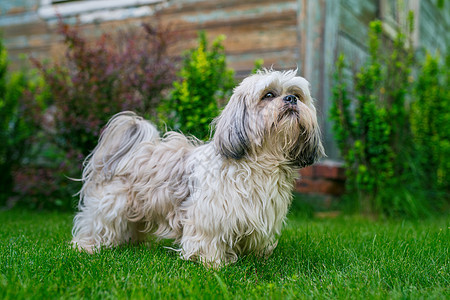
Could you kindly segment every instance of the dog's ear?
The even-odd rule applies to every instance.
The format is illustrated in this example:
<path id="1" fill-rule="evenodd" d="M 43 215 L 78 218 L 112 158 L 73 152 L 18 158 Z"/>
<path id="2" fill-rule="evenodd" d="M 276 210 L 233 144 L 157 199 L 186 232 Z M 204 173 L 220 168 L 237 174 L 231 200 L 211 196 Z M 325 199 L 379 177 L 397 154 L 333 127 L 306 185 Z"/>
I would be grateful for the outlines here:
<path id="1" fill-rule="evenodd" d="M 304 136 L 299 139 L 290 153 L 289 152 L 290 159 L 294 164 L 302 168 L 313 164 L 321 158 L 326 156 L 321 140 L 320 130 L 318 128 L 305 138 Z"/>
<path id="2" fill-rule="evenodd" d="M 231 97 L 229 102 L 220 115 L 214 122 L 215 126 L 215 132 L 213 141 L 219 153 L 227 158 L 240 159 L 245 156 L 250 148 L 250 140 L 248 134 L 247 106 L 245 96 L 240 96 L 235 93 Z"/>

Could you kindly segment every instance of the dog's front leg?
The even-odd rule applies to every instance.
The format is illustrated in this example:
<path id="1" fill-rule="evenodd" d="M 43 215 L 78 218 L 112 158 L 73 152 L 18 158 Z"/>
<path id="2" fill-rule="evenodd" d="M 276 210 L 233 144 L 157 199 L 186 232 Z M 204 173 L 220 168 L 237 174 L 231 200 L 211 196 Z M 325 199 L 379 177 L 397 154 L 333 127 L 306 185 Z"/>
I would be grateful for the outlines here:
<path id="1" fill-rule="evenodd" d="M 258 255 L 265 259 L 268 259 L 272 254 L 274 250 L 277 246 L 278 242 L 278 240 L 274 238 L 275 239 L 271 239 L 270 241 L 264 248 L 259 251 L 258 250 Z"/>
<path id="2" fill-rule="evenodd" d="M 225 242 L 221 235 L 213 235 L 209 232 L 193 225 L 186 225 L 183 230 L 183 236 L 180 241 L 181 247 L 181 255 L 183 259 L 190 260 L 194 260 L 200 262 L 206 266 L 206 267 L 219 268 L 225 265 L 235 262 L 237 259 L 237 255 L 229 245 Z"/>

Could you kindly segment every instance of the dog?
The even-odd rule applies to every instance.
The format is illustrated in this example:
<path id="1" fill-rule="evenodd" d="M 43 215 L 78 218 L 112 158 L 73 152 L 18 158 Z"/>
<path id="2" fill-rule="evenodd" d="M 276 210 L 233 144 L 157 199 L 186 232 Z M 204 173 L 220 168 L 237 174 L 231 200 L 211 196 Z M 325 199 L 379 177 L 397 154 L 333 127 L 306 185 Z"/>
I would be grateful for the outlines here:
<path id="1" fill-rule="evenodd" d="M 161 238 L 173 239 L 181 258 L 201 262 L 206 266 L 219 267 L 236 261 L 239 256 L 252 253 L 262 257 L 269 257 L 276 246 L 291 202 L 294 182 L 300 168 L 310 165 L 325 155 L 315 109 L 307 80 L 296 76 L 297 70 L 283 71 L 261 70 L 246 78 L 235 88 L 228 103 L 212 125 L 215 131 L 210 142 L 203 143 L 177 132 L 168 132 L 161 138 L 155 126 L 132 112 L 122 112 L 112 117 L 101 134 L 98 145 L 85 160 L 82 178 L 83 185 L 80 191 L 79 211 L 74 218 L 73 237 L 72 243 L 77 249 L 91 253 L 97 251 L 102 247 L 113 247 L 128 243 L 144 242 L 148 234 Z"/>

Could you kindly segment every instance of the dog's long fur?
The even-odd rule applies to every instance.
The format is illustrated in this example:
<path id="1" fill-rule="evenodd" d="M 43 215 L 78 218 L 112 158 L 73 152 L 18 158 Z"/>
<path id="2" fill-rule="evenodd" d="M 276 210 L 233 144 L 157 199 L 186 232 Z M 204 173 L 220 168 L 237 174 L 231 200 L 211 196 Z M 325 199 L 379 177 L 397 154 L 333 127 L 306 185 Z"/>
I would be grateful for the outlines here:
<path id="1" fill-rule="evenodd" d="M 119 113 L 110 120 L 101 136 L 98 145 L 87 159 L 83 172 L 79 211 L 74 220 L 73 243 L 78 249 L 93 252 L 102 246 L 111 247 L 130 242 L 141 242 L 150 233 L 160 238 L 174 239 L 183 258 L 202 261 L 205 265 L 219 266 L 236 261 L 238 255 L 252 252 L 265 256 L 269 256 L 275 247 L 290 203 L 294 180 L 299 168 L 311 164 L 324 154 L 316 117 L 316 113 L 306 80 L 295 76 L 296 71 L 279 72 L 273 71 L 262 71 L 243 80 L 218 118 L 214 121 L 215 133 L 211 141 L 204 144 L 175 132 L 169 132 L 161 138 L 154 125 L 131 112 Z M 284 97 L 291 94 L 299 100 L 294 104 L 285 102 Z M 270 91 L 274 97 L 263 98 Z"/>

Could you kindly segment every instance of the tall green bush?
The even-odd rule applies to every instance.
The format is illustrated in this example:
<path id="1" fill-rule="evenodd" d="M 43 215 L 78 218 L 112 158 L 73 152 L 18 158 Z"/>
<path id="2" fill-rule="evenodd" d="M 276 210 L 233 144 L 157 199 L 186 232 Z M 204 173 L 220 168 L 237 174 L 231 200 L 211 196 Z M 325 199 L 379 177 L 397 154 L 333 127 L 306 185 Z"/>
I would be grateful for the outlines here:
<path id="1" fill-rule="evenodd" d="M 408 47 L 407 35 L 399 33 L 393 42 L 382 36 L 382 22 L 375 21 L 370 24 L 368 61 L 351 80 L 347 75 L 347 66 L 342 55 L 336 64 L 335 83 L 333 90 L 333 104 L 331 110 L 331 118 L 334 123 L 335 137 L 347 167 L 347 191 L 361 212 L 369 214 L 400 215 L 417 216 L 429 210 L 431 202 L 423 194 L 424 189 L 418 173 L 417 154 L 413 141 L 409 116 L 408 104 L 411 100 L 413 81 L 411 74 L 414 62 L 413 50 Z M 412 24 L 412 15 L 410 15 L 410 24 Z"/>
<path id="2" fill-rule="evenodd" d="M 437 190 L 446 193 L 448 199 L 450 190 L 450 104 L 450 62 L 448 58 L 445 64 L 441 63 L 438 57 L 434 57 L 427 53 L 425 60 L 420 67 L 417 82 L 414 91 L 415 100 L 412 104 L 411 111 L 411 121 L 414 140 L 419 157 L 419 164 L 422 175 L 422 179 L 425 186 L 428 190 Z"/>
<path id="3" fill-rule="evenodd" d="M 7 52 L 3 44 L 2 40 L 0 40 L 0 143 L 0 206 L 4 206 L 9 198 L 13 196 L 15 180 L 14 179 L 14 174 L 20 167 L 27 154 L 29 154 L 32 147 L 32 139 L 34 138 L 40 123 L 35 118 L 40 115 L 41 107 L 39 102 L 27 102 L 25 92 L 32 90 L 32 85 L 27 75 L 22 72 L 18 72 L 12 73 L 8 72 L 8 63 Z"/>
<path id="4" fill-rule="evenodd" d="M 214 40 L 211 47 L 209 47 L 205 32 L 200 32 L 198 40 L 198 47 L 187 52 L 184 56 L 182 67 L 179 73 L 180 81 L 173 82 L 173 89 L 168 99 L 159 107 L 159 115 L 161 122 L 165 124 L 169 129 L 182 131 L 183 133 L 192 135 L 200 139 L 206 140 L 209 138 L 210 130 L 209 126 L 214 117 L 218 115 L 220 106 L 223 105 L 230 95 L 235 84 L 233 74 L 233 70 L 227 68 L 224 48 L 222 43 L 225 37 L 220 36 Z"/>

